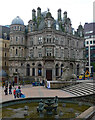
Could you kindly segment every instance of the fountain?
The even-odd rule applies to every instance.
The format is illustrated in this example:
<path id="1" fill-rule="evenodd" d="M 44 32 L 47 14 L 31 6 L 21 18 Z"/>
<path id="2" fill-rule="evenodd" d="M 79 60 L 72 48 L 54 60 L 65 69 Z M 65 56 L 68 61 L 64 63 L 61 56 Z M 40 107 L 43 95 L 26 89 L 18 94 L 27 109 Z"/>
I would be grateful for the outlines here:
<path id="1" fill-rule="evenodd" d="M 51 119 L 51 118 L 55 119 L 66 118 L 70 118 L 72 116 L 74 118 L 86 110 L 90 107 L 90 104 L 89 106 L 87 102 L 87 104 L 80 100 L 81 101 L 77 101 L 76 98 L 70 99 L 72 98 L 58 98 L 57 96 L 53 98 L 47 97 L 49 98 L 31 98 L 23 99 L 23 100 L 21 99 L 10 101 L 3 103 L 2 113 L 2 117 L 5 118 L 34 118 L 32 119 L 37 118 L 37 119 L 41 118 L 45 119 L 46 118 Z"/>
<path id="2" fill-rule="evenodd" d="M 48 99 L 43 103 L 42 99 L 41 101 L 40 99 L 39 106 L 37 108 L 37 112 L 43 112 L 44 108 L 46 111 L 47 116 L 48 115 L 52 115 L 52 113 L 53 109 L 55 113 L 57 111 L 58 103 L 58 97 L 57 96 L 53 99 L 55 100 Z"/>

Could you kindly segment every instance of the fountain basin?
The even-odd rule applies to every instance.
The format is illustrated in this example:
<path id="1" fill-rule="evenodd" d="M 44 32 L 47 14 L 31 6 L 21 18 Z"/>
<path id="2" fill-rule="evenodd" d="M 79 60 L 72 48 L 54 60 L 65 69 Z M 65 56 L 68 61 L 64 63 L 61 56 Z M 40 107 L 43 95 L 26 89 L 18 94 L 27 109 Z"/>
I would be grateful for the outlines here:
<path id="1" fill-rule="evenodd" d="M 77 113 L 81 114 L 83 112 L 88 109 L 91 105 L 88 105 L 84 103 L 82 103 L 81 108 L 79 105 L 77 100 L 76 102 L 69 98 L 68 99 L 68 100 L 64 98 L 58 98 L 58 105 L 56 115 L 54 111 L 52 111 L 52 115 L 48 116 L 46 113 L 46 108 L 49 111 L 51 108 L 48 107 L 48 109 L 46 105 L 45 107 L 45 110 L 43 112 L 41 116 L 38 112 L 37 114 L 37 106 L 39 105 L 39 101 L 42 99 L 44 101 L 48 100 L 46 99 L 53 99 L 51 100 L 55 99 L 50 97 L 47 98 L 32 98 L 18 99 L 10 101 L 4 102 L 3 101 L 2 108 L 2 117 L 5 118 L 18 118 L 16 117 L 23 118 L 37 118 L 41 117 L 46 118 L 56 118 L 54 117 L 59 116 L 59 118 L 75 118 L 76 114 Z M 25 106 L 28 106 L 29 110 L 25 111 Z M 73 114 L 71 111 L 70 113 L 70 108 L 74 109 L 74 110 Z M 63 105 L 65 102 L 66 106 L 64 107 Z M 60 117 L 60 110 L 62 114 L 61 115 Z M 25 112 L 25 117 L 24 115 Z"/>

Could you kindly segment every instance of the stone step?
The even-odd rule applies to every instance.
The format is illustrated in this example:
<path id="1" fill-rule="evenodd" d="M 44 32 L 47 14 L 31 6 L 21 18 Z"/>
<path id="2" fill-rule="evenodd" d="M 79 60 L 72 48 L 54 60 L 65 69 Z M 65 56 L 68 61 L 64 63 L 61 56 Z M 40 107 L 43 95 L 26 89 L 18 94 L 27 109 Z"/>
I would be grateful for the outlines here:
<path id="1" fill-rule="evenodd" d="M 95 93 L 95 92 L 94 88 L 92 84 L 82 83 L 75 85 L 67 87 L 68 88 L 63 88 L 64 91 L 71 93 L 78 96 L 83 95 L 87 95 Z"/>

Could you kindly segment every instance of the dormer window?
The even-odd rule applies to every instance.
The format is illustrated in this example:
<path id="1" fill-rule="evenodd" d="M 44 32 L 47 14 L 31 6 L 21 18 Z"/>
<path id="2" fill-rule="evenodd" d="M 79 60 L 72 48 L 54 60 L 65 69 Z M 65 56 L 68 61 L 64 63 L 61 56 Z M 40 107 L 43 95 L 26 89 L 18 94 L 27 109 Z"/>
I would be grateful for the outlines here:
<path id="1" fill-rule="evenodd" d="M 80 37 L 82 37 L 82 31 L 80 31 Z"/>
<path id="2" fill-rule="evenodd" d="M 48 22 L 48 27 L 51 27 L 51 23 L 49 19 Z"/>
<path id="3" fill-rule="evenodd" d="M 56 24 L 56 30 L 59 30 L 59 26 L 60 25 Z"/>

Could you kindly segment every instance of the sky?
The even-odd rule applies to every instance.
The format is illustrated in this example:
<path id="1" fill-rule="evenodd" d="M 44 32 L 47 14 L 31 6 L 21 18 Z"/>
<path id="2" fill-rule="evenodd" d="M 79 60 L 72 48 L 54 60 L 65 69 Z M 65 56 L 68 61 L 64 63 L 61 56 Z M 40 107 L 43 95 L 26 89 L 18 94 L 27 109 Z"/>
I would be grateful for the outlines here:
<path id="1" fill-rule="evenodd" d="M 57 10 L 60 8 L 62 11 L 62 17 L 63 19 L 63 15 L 64 11 L 67 11 L 67 18 L 68 16 L 71 20 L 73 29 L 74 28 L 77 29 L 79 24 L 81 23 L 84 27 L 84 25 L 87 21 L 88 23 L 93 22 L 93 4 L 94 0 L 0 0 L 0 25 L 10 25 L 12 21 L 16 16 L 20 16 L 20 17 L 24 22 L 25 25 L 28 25 L 28 22 L 31 18 L 32 20 L 32 9 L 35 9 L 37 12 L 37 8 L 39 7 L 41 8 L 41 12 L 47 11 L 48 7 L 49 8 L 52 15 L 56 20 L 57 18 Z"/>

